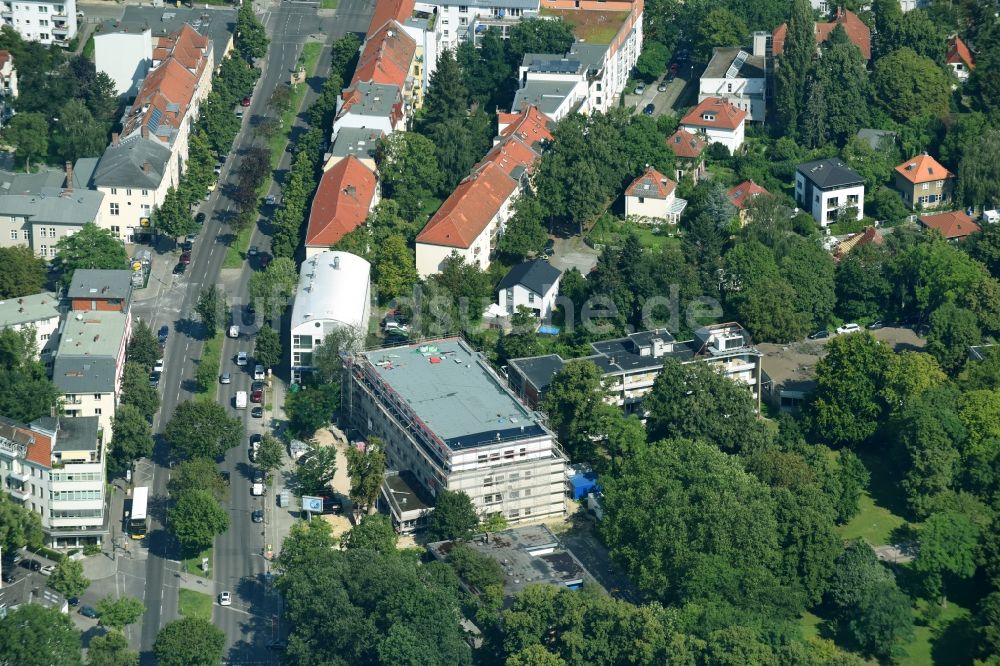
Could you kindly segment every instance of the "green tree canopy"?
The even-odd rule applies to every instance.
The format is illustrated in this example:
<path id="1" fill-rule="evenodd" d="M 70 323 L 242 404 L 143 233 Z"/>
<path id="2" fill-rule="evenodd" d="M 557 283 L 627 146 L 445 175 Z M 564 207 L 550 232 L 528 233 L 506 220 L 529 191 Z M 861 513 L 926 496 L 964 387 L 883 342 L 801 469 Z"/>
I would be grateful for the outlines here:
<path id="1" fill-rule="evenodd" d="M 139 622 L 145 611 L 145 607 L 141 600 L 127 596 L 116 599 L 110 596 L 100 600 L 97 605 L 101 625 L 122 631 L 125 626 Z"/>
<path id="2" fill-rule="evenodd" d="M 278 257 L 271 262 L 265 270 L 256 272 L 251 275 L 248 288 L 250 300 L 261 313 L 270 318 L 280 314 L 289 304 L 298 284 L 298 274 L 294 260 L 285 257 Z"/>
<path id="3" fill-rule="evenodd" d="M 68 286 L 74 270 L 79 268 L 94 269 L 127 269 L 128 255 L 124 246 L 108 230 L 98 227 L 93 223 L 86 223 L 77 233 L 60 238 L 56 245 L 57 254 L 52 261 L 52 266 L 60 275 L 62 286 Z"/>
<path id="4" fill-rule="evenodd" d="M 925 522 L 920 531 L 920 547 L 914 563 L 914 569 L 924 576 L 924 584 L 929 594 L 941 598 L 942 604 L 946 603 L 944 576 L 948 574 L 962 578 L 969 578 L 975 573 L 979 531 L 975 524 L 964 514 L 952 511 L 933 513 Z"/>
<path id="5" fill-rule="evenodd" d="M 930 327 L 927 338 L 927 351 L 937 359 L 943 369 L 952 374 L 957 373 L 965 363 L 970 345 L 977 345 L 981 340 L 981 334 L 975 313 L 947 301 L 935 310 L 930 316 Z"/>
<path id="6" fill-rule="evenodd" d="M 75 627 L 70 617 L 56 609 L 48 609 L 36 604 L 23 604 L 12 610 L 0 621 L 0 661 L 21 666 L 51 666 L 56 663 L 62 666 L 82 666 L 82 657 L 80 643 L 80 632 Z"/>
<path id="7" fill-rule="evenodd" d="M 168 527 L 188 552 L 195 552 L 211 545 L 215 537 L 228 529 L 230 520 L 227 511 L 210 492 L 203 490 L 191 490 L 181 495 L 175 506 L 168 510 Z"/>
<path id="8" fill-rule="evenodd" d="M 284 446 L 278 438 L 266 432 L 262 438 L 261 444 L 256 456 L 256 465 L 265 471 L 269 472 L 280 469 L 284 462 Z"/>
<path id="9" fill-rule="evenodd" d="M 219 327 L 224 324 L 226 306 L 224 294 L 218 287 L 212 285 L 201 290 L 195 309 L 203 324 L 207 337 L 214 337 Z"/>
<path id="10" fill-rule="evenodd" d="M 0 547 L 5 553 L 12 552 L 25 546 L 36 548 L 42 545 L 44 535 L 39 514 L 32 511 L 14 502 L 6 493 L 1 493 L 0 498 Z"/>
<path id="11" fill-rule="evenodd" d="M 219 472 L 214 460 L 208 458 L 199 457 L 181 462 L 173 466 L 167 486 L 169 494 L 173 500 L 177 500 L 188 492 L 200 490 L 209 492 L 220 502 L 224 501 L 228 495 L 229 486 L 226 480 Z"/>
<path id="12" fill-rule="evenodd" d="M 160 398 L 157 389 L 150 385 L 146 369 L 137 362 L 129 360 L 124 364 L 121 394 L 121 401 L 123 405 L 129 405 L 135 407 L 146 420 L 151 423 L 156 412 L 160 405 Z M 157 358 L 161 357 L 157 354 Z"/>
<path id="13" fill-rule="evenodd" d="M 350 497 L 355 506 L 363 512 L 369 512 L 374 510 L 384 478 L 384 474 L 386 467 L 386 456 L 381 438 L 376 437 L 370 437 L 363 452 L 353 445 L 346 450 L 347 468 L 350 479 Z"/>
<path id="14" fill-rule="evenodd" d="M 388 517 L 382 514 L 371 514 L 363 516 L 360 522 L 341 537 L 341 546 L 346 549 L 363 549 L 382 554 L 395 554 L 398 537 Z"/>
<path id="15" fill-rule="evenodd" d="M 876 62 L 872 79 L 875 98 L 888 114 L 903 124 L 919 115 L 925 114 L 940 117 L 949 111 L 950 79 L 936 62 L 926 57 L 917 54 L 912 48 L 903 47 L 881 58 Z"/>
<path id="16" fill-rule="evenodd" d="M 91 581 L 85 577 L 82 562 L 65 558 L 57 562 L 53 572 L 49 578 L 48 585 L 67 597 L 79 597 L 89 586 Z"/>
<path id="17" fill-rule="evenodd" d="M 593 459 L 592 442 L 590 436 L 597 407 L 603 399 L 603 390 L 600 371 L 594 363 L 586 360 L 567 364 L 552 378 L 541 408 L 548 417 L 550 426 L 556 431 L 559 440 L 573 459 L 584 460 Z"/>
<path id="18" fill-rule="evenodd" d="M 289 418 L 289 428 L 294 435 L 301 438 L 309 439 L 320 428 L 330 423 L 334 411 L 339 404 L 340 394 L 338 384 L 324 384 L 316 386 L 306 386 L 301 390 L 295 393 L 290 393 L 286 396 L 285 411 Z"/>
<path id="19" fill-rule="evenodd" d="M 42 113 L 23 112 L 17 114 L 3 127 L 3 138 L 10 145 L 14 146 L 16 159 L 30 169 L 31 161 L 38 162 L 44 160 L 49 151 L 48 120 Z"/>
<path id="20" fill-rule="evenodd" d="M 153 448 L 152 429 L 146 418 L 133 404 L 122 404 L 116 411 L 112 424 L 113 441 L 114 445 L 109 452 L 108 459 L 108 469 L 116 473 L 124 473 L 137 459 L 151 456 Z"/>
<path id="21" fill-rule="evenodd" d="M 216 458 L 224 455 L 226 451 L 240 444 L 245 436 L 242 421 L 229 417 L 224 407 L 216 403 L 188 401 L 178 405 L 164 432 L 166 439 L 170 443 L 173 456 L 184 458 Z"/>
<path id="22" fill-rule="evenodd" d="M 150 371 L 155 364 L 161 357 L 162 353 L 158 339 L 146 321 L 140 319 L 132 329 L 132 335 L 127 348 L 127 360 L 142 366 L 146 371 Z"/>
<path id="23" fill-rule="evenodd" d="M 205 619 L 187 617 L 169 623 L 159 631 L 152 647 L 159 666 L 214 666 L 222 660 L 225 644 L 225 634 Z M 252 2 L 243 6 L 252 8 Z"/>
<path id="24" fill-rule="evenodd" d="M 412 132 L 397 132 L 384 139 L 380 155 L 379 168 L 384 195 L 398 204 L 400 213 L 404 219 L 421 219 L 425 205 L 437 196 L 442 184 L 442 176 L 436 160 L 436 146 L 430 139 Z M 429 90 L 424 106 L 431 104 L 431 94 Z M 439 67 L 436 77 L 441 71 Z"/>
<path id="25" fill-rule="evenodd" d="M 254 354 L 254 359 L 266 368 L 271 369 L 277 367 L 281 362 L 283 354 L 281 335 L 270 326 L 264 325 L 258 331 L 255 339 Z"/>
<path id="26" fill-rule="evenodd" d="M 128 641 L 122 632 L 114 630 L 105 634 L 93 637 L 88 645 L 87 666 L 139 666 L 139 653 L 129 650 Z"/>
<path id="27" fill-rule="evenodd" d="M 296 472 L 296 482 L 300 494 L 312 495 L 329 490 L 329 482 L 333 480 L 336 468 L 336 447 L 315 447 L 304 455 L 299 462 Z"/>
<path id="28" fill-rule="evenodd" d="M 458 491 L 441 490 L 436 497 L 434 511 L 431 515 L 427 533 L 429 541 L 454 540 L 464 540 L 470 538 L 479 521 L 474 505 L 466 493 Z"/>
<path id="29" fill-rule="evenodd" d="M 72 162 L 81 157 L 100 156 L 107 144 L 108 127 L 105 122 L 94 118 L 87 106 L 82 100 L 72 99 L 63 104 L 59 112 L 58 121 L 54 123 L 53 138 L 56 157 L 63 162 Z"/>
<path id="30" fill-rule="evenodd" d="M 263 25 L 258 18 L 254 9 L 254 4 L 250 2 L 241 6 L 237 16 L 236 31 L 236 47 L 241 56 L 248 61 L 262 57 L 266 54 L 269 42 Z"/>
<path id="31" fill-rule="evenodd" d="M 43 292 L 47 277 L 47 266 L 44 260 L 35 256 L 29 247 L 23 245 L 17 245 L 10 247 L 0 248 L 0 298 L 7 299 L 20 297 Z"/>

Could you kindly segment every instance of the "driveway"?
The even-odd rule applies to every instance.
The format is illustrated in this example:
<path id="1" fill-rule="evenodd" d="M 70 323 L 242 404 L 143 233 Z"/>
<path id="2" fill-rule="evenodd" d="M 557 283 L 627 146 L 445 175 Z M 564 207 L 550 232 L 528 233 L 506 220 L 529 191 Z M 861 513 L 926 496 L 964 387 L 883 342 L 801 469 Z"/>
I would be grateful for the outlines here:
<path id="1" fill-rule="evenodd" d="M 654 105 L 654 117 L 664 114 L 675 113 L 678 109 L 691 105 L 697 96 L 698 77 L 695 73 L 694 65 L 689 64 L 683 66 L 674 80 L 668 83 L 666 91 L 658 92 L 657 87 L 665 75 L 647 86 L 642 95 L 625 95 L 624 106 L 634 107 L 634 113 L 641 113 L 650 102 Z"/>
<path id="2" fill-rule="evenodd" d="M 572 268 L 576 268 L 585 276 L 593 269 L 597 262 L 599 252 L 586 244 L 579 236 L 567 238 L 554 238 L 554 253 L 549 262 L 554 266 L 564 272 Z"/>

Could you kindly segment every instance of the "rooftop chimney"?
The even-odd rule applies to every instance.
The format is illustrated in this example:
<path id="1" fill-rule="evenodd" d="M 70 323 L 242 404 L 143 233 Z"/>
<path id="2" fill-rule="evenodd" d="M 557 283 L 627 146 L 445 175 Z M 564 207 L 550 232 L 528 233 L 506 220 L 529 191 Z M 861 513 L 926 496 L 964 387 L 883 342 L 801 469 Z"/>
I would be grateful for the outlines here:
<path id="1" fill-rule="evenodd" d="M 71 161 L 66 161 L 65 164 L 66 182 L 65 189 L 69 192 L 73 192 L 73 165 Z"/>
<path id="2" fill-rule="evenodd" d="M 112 134 L 112 145 L 115 146 L 119 145 L 119 135 L 117 132 L 113 133 Z"/>
<path id="3" fill-rule="evenodd" d="M 141 127 L 141 134 L 142 138 L 148 138 L 149 136 L 149 130 L 147 125 L 143 124 Z"/>
<path id="4" fill-rule="evenodd" d="M 151 164 L 148 162 L 144 162 L 143 165 L 142 169 L 144 174 L 149 174 L 151 171 Z"/>

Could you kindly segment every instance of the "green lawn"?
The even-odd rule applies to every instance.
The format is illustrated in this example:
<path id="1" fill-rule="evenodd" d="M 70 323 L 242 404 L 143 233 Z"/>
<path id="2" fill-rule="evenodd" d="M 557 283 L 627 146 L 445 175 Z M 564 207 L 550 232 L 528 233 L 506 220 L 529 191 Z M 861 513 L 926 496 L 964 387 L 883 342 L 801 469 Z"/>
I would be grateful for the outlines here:
<path id="1" fill-rule="evenodd" d="M 95 60 L 95 47 L 94 36 L 93 34 L 89 36 L 87 41 L 84 46 L 82 53 L 83 57 L 84 57 L 92 62 Z"/>
<path id="2" fill-rule="evenodd" d="M 839 535 L 845 540 L 852 540 L 863 538 L 869 543 L 876 546 L 889 544 L 889 536 L 892 531 L 906 522 L 903 518 L 876 504 L 868 492 L 861 496 L 859 503 L 859 513 L 845 525 L 838 527 Z"/>
<path id="3" fill-rule="evenodd" d="M 213 368 L 217 380 L 221 362 L 221 354 L 223 342 L 223 333 L 221 330 L 216 332 L 215 336 L 205 341 L 201 357 L 199 360 L 199 367 L 203 364 Z M 214 402 L 216 397 L 216 385 L 214 382 L 210 389 L 202 393 L 197 394 L 195 399 L 204 402 Z"/>
<path id="4" fill-rule="evenodd" d="M 322 0 L 320 5 L 321 9 L 336 9 L 338 4 L 338 0 Z"/>
<path id="5" fill-rule="evenodd" d="M 245 254 L 249 245 L 252 232 L 255 225 L 254 223 L 239 231 L 236 239 L 227 249 L 223 264 L 223 268 L 241 268 L 245 259 Z M 270 186 L 270 180 L 267 180 L 265 186 Z"/>
<path id="6" fill-rule="evenodd" d="M 657 249 L 669 244 L 678 242 L 676 226 L 667 224 L 651 225 L 639 224 L 629 221 L 623 221 L 608 215 L 601 217 L 589 232 L 589 237 L 592 242 L 599 245 L 619 245 L 626 235 L 633 231 L 637 235 L 644 248 Z"/>
<path id="7" fill-rule="evenodd" d="M 186 573 L 204 578 L 210 578 L 213 564 L 213 555 L 212 548 L 210 547 L 194 556 L 183 561 L 183 569 Z M 209 561 L 209 572 L 203 572 L 201 568 L 201 562 L 203 557 L 207 557 Z"/>
<path id="8" fill-rule="evenodd" d="M 193 590 L 185 589 L 179 589 L 179 611 L 181 615 L 186 617 L 203 619 L 211 622 L 213 599 L 211 595 Z"/>

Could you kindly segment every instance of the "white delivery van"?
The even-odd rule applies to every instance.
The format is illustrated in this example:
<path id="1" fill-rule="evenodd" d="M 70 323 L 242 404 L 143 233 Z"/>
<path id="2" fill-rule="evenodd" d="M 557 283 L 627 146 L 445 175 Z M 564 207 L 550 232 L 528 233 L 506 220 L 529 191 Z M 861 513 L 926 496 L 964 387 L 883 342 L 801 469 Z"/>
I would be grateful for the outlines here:
<path id="1" fill-rule="evenodd" d="M 253 496 L 261 496 L 265 494 L 265 487 L 263 483 L 253 483 L 252 485 L 251 492 Z"/>
<path id="2" fill-rule="evenodd" d="M 236 409 L 246 409 L 248 401 L 247 391 L 238 391 L 236 394 Z"/>
<path id="3" fill-rule="evenodd" d="M 238 338 L 240 335 L 240 327 L 237 325 L 232 325 L 229 329 L 229 334 L 228 332 L 230 338 Z"/>

